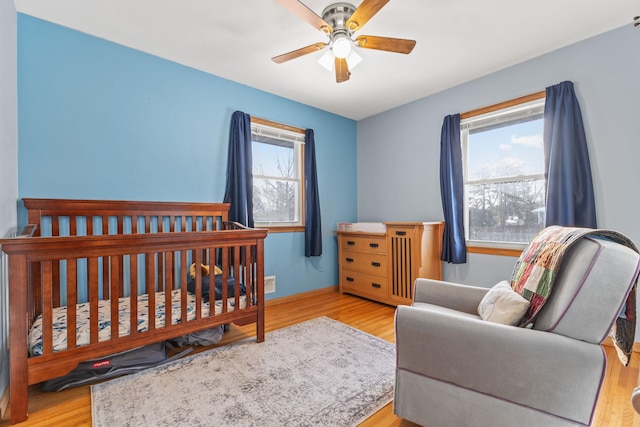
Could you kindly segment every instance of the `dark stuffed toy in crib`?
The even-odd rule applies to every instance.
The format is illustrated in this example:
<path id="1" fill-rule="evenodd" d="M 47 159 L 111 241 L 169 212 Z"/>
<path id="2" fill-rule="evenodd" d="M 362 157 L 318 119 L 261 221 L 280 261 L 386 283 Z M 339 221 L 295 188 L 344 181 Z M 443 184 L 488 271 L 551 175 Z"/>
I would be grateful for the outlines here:
<path id="1" fill-rule="evenodd" d="M 201 264 L 201 293 L 204 300 L 209 302 L 210 294 L 210 266 Z M 215 300 L 220 300 L 222 297 L 222 271 L 218 266 L 214 266 L 215 296 Z M 188 278 L 187 288 L 189 292 L 194 293 L 196 292 L 196 267 L 195 263 L 191 265 Z M 233 276 L 227 276 L 227 297 L 230 298 L 235 297 L 235 281 Z M 240 294 L 241 296 L 245 295 L 246 291 L 245 285 L 241 283 L 239 286 Z"/>

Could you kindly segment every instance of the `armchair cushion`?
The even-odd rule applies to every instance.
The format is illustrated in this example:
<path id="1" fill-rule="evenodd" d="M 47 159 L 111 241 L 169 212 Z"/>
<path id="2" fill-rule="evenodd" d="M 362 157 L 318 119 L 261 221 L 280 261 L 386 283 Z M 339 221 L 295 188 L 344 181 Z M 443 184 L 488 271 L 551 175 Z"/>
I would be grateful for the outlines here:
<path id="1" fill-rule="evenodd" d="M 529 301 L 513 290 L 507 280 L 500 282 L 490 289 L 483 298 L 478 306 L 478 313 L 482 319 L 491 322 L 514 326 L 518 324 L 522 319 L 529 307 Z"/>

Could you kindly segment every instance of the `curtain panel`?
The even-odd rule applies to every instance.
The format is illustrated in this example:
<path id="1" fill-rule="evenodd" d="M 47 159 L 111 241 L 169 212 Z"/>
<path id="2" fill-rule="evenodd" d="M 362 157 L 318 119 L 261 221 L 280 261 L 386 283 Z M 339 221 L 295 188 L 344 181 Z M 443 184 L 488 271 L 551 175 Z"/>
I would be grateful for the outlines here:
<path id="1" fill-rule="evenodd" d="M 322 241 L 321 218 L 317 178 L 314 131 L 308 128 L 305 132 L 304 161 L 305 163 L 305 230 L 305 257 L 318 256 L 322 255 Z"/>
<path id="2" fill-rule="evenodd" d="M 546 226 L 556 225 L 597 228 L 595 201 L 589 155 L 580 106 L 576 97 L 573 82 L 566 81 L 546 88 L 546 97 L 544 113 L 544 142 L 546 185 Z"/>
<path id="3" fill-rule="evenodd" d="M 441 258 L 444 261 L 455 264 L 467 263 L 467 257 L 464 224 L 464 192 L 462 156 L 460 133 L 460 114 L 446 116 L 443 123 L 441 137 L 440 177 L 441 193 L 445 225 Z"/>
<path id="4" fill-rule="evenodd" d="M 228 155 L 226 188 L 223 202 L 231 204 L 229 214 L 229 220 L 238 222 L 248 227 L 254 228 L 253 209 L 252 151 L 251 128 L 250 115 L 237 111 L 232 114 L 230 129 Z"/>

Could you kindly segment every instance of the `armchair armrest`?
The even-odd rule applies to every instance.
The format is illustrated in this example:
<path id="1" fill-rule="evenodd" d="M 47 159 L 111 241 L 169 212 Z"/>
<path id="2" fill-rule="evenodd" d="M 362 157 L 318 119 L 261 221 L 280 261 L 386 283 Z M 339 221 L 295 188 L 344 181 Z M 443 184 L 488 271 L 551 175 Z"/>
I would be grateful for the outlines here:
<path id="1" fill-rule="evenodd" d="M 477 314 L 477 308 L 480 302 L 489 289 L 481 287 L 460 284 L 430 279 L 419 278 L 415 280 L 414 295 L 414 302 L 432 304 L 443 307 L 472 314 Z"/>
<path id="2" fill-rule="evenodd" d="M 599 388 L 605 372 L 606 359 L 604 352 L 600 346 L 551 333 L 493 323 L 453 313 L 408 306 L 399 306 L 396 312 L 396 333 L 397 369 L 434 380 L 457 385 L 476 392 L 515 402 L 544 412 L 571 419 L 580 418 L 580 414 L 588 413 L 593 416 Z M 591 421 L 587 419 L 583 423 L 587 424 Z"/>

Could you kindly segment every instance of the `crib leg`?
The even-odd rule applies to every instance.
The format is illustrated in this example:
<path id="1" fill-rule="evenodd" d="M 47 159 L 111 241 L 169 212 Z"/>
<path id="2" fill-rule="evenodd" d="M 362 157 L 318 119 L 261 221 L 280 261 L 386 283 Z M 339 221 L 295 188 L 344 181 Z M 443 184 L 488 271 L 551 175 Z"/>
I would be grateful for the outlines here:
<path id="1" fill-rule="evenodd" d="M 259 344 L 265 340 L 265 322 L 264 309 L 264 305 L 258 307 L 258 314 L 256 324 L 256 340 Z"/>
<path id="2" fill-rule="evenodd" d="M 26 421 L 28 416 L 28 388 L 26 378 L 24 380 L 15 378 L 10 380 L 10 423 L 15 424 Z"/>
<path id="3" fill-rule="evenodd" d="M 9 255 L 9 298 L 11 302 L 9 316 L 9 361 L 10 371 L 9 375 L 10 407 L 11 414 L 10 419 L 11 424 L 26 421 L 28 413 L 28 373 L 27 350 L 27 315 L 28 311 L 26 289 L 29 289 L 27 278 L 27 263 L 25 255 Z"/>

